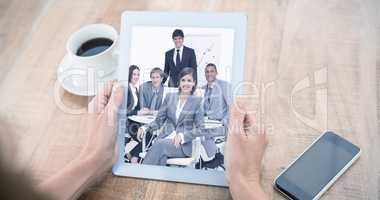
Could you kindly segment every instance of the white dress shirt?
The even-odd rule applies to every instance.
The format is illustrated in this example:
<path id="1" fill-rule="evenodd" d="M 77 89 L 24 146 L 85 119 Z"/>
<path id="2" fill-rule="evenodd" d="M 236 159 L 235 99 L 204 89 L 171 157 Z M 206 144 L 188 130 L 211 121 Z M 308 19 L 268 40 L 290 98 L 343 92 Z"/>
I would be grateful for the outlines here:
<path id="1" fill-rule="evenodd" d="M 175 65 L 177 64 L 176 61 L 177 52 L 177 48 L 175 48 L 174 51 L 173 57 L 173 61 Z M 182 61 L 183 48 L 183 44 L 179 49 L 180 61 Z"/>
<path id="2" fill-rule="evenodd" d="M 176 118 L 177 122 L 180 115 L 180 113 L 181 113 L 186 102 L 187 101 L 183 102 L 183 104 L 180 100 L 179 98 L 176 110 Z M 180 104 L 182 103 L 182 105 Z"/>

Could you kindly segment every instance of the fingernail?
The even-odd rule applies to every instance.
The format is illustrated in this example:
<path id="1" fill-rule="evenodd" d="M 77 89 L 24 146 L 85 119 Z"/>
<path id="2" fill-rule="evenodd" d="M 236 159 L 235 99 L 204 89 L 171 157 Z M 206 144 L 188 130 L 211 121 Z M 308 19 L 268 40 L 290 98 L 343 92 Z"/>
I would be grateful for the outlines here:
<path id="1" fill-rule="evenodd" d="M 120 83 L 115 83 L 112 89 L 113 91 L 114 92 L 120 88 L 118 87 L 121 87 Z"/>
<path id="2" fill-rule="evenodd" d="M 120 87 L 120 83 L 118 82 L 117 81 L 114 85 L 115 90 L 116 89 Z"/>

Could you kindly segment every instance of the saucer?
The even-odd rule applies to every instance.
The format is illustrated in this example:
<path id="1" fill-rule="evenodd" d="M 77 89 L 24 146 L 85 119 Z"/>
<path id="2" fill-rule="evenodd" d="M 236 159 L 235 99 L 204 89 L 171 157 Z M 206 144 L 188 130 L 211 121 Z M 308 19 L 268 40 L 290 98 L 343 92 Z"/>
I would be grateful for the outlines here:
<path id="1" fill-rule="evenodd" d="M 97 93 L 98 87 L 104 85 L 107 81 L 115 79 L 117 75 L 116 71 L 117 67 L 111 73 L 105 74 L 103 70 L 97 70 L 88 68 L 81 66 L 76 65 L 72 60 L 68 54 L 66 54 L 59 64 L 57 72 L 57 76 L 58 80 L 63 88 L 67 91 L 73 94 L 81 96 L 95 96 Z M 114 62 L 110 61 L 110 65 L 114 64 Z"/>

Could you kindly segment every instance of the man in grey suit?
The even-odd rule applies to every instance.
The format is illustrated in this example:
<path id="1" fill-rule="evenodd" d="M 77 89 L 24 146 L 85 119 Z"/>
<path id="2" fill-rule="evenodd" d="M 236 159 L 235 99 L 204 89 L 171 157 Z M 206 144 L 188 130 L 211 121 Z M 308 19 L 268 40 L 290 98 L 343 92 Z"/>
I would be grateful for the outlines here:
<path id="1" fill-rule="evenodd" d="M 139 113 L 140 114 L 144 115 L 148 114 L 156 114 L 158 111 L 162 103 L 164 87 L 162 82 L 164 77 L 165 76 L 163 71 L 159 68 L 153 68 L 150 73 L 150 75 L 151 81 L 148 81 L 142 84 L 139 89 L 140 93 L 140 107 L 142 108 Z"/>
<path id="2" fill-rule="evenodd" d="M 209 157 L 215 155 L 217 148 L 213 138 L 216 136 L 226 136 L 229 119 L 229 108 L 231 104 L 232 100 L 232 89 L 230 83 L 222 80 L 217 79 L 217 74 L 218 74 L 216 65 L 212 63 L 208 63 L 205 68 L 205 76 L 208 83 L 201 88 L 205 90 L 203 105 L 205 118 L 212 120 L 216 120 L 220 122 L 223 126 L 215 129 L 211 129 L 207 130 L 207 135 L 205 136 L 206 140 L 202 143 Z"/>
<path id="3" fill-rule="evenodd" d="M 143 131 L 144 132 L 156 130 L 163 126 L 163 129 L 157 140 L 144 158 L 143 164 L 158 165 L 166 166 L 166 162 L 169 157 L 175 157 L 179 158 L 184 157 L 190 157 L 192 153 L 192 142 L 195 137 L 201 133 L 201 129 L 203 126 L 203 110 L 201 104 L 203 98 L 190 95 L 183 106 L 183 108 L 179 115 L 176 114 L 179 101 L 179 93 L 171 93 L 167 94 L 155 120 L 151 123 L 142 127 Z M 177 135 L 181 135 L 182 141 L 180 145 L 176 146 L 173 142 L 172 136 L 173 137 Z"/>

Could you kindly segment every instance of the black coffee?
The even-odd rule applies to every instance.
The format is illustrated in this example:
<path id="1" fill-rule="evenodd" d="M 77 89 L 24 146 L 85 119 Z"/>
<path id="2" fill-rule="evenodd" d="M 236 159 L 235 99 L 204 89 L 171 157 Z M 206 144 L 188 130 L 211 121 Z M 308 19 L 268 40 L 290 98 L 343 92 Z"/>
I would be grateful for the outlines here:
<path id="1" fill-rule="evenodd" d="M 95 38 L 85 42 L 81 45 L 77 51 L 76 55 L 84 57 L 91 56 L 98 54 L 104 51 L 110 47 L 113 43 L 113 40 L 106 38 Z"/>

